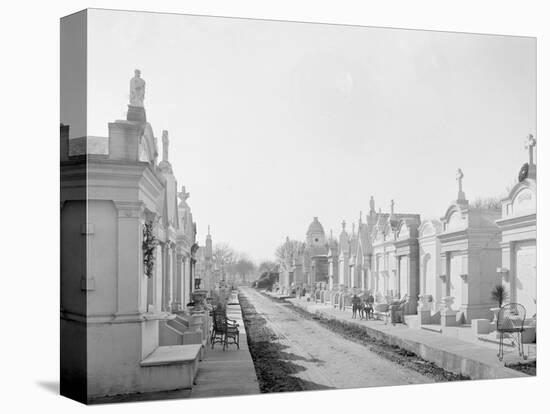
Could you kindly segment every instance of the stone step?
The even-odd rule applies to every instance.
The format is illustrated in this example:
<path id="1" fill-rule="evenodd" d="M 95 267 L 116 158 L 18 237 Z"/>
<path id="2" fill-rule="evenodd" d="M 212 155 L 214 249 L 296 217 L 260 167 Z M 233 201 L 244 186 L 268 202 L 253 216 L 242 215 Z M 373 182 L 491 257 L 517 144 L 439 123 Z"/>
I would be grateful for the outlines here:
<path id="1" fill-rule="evenodd" d="M 429 325 L 425 324 L 427 325 L 421 325 L 421 329 L 429 331 L 438 333 L 442 333 L 442 330 L 441 325 Z"/>
<path id="2" fill-rule="evenodd" d="M 159 390 L 172 389 L 186 389 L 192 387 L 198 370 L 201 348 L 201 344 L 187 345 L 160 346 L 144 359 L 140 363 L 144 378 L 146 378 L 148 383 Z"/>

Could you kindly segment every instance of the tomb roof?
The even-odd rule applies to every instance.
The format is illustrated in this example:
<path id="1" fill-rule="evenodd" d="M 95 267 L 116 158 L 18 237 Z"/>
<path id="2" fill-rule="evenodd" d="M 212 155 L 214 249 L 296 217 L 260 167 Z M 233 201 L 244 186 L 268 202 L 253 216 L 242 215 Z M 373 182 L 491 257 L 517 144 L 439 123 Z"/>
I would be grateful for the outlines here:
<path id="1" fill-rule="evenodd" d="M 309 235 L 316 234 L 320 234 L 324 235 L 324 229 L 321 223 L 319 222 L 318 217 L 314 217 L 313 220 L 309 226 L 306 234 Z"/>

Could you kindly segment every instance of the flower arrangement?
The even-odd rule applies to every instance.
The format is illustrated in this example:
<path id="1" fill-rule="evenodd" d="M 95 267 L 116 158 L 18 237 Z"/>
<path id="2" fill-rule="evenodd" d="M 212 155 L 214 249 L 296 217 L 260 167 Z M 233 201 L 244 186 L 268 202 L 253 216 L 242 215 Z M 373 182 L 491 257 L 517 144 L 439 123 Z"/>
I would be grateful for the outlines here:
<path id="1" fill-rule="evenodd" d="M 155 250 L 158 244 L 158 240 L 153 233 L 153 225 L 152 221 L 148 221 L 144 224 L 143 231 L 143 240 L 142 247 L 143 251 L 144 271 L 147 277 L 152 277 L 154 268 L 155 260 Z"/>

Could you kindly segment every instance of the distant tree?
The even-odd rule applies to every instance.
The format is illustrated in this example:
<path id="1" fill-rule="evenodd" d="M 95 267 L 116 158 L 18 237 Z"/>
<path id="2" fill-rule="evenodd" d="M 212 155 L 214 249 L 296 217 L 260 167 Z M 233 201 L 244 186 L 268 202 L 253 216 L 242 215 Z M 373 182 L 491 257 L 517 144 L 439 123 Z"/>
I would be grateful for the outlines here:
<path id="1" fill-rule="evenodd" d="M 291 240 L 287 239 L 285 242 L 276 248 L 275 253 L 276 260 L 282 270 L 288 270 L 287 266 L 291 264 L 293 261 L 303 250 L 304 245 L 303 242 L 296 240 Z"/>
<path id="2" fill-rule="evenodd" d="M 226 243 L 219 243 L 213 246 L 213 259 L 216 263 L 223 264 L 228 264 L 233 262 L 236 256 L 236 252 Z"/>
<path id="3" fill-rule="evenodd" d="M 505 196 L 496 196 L 492 197 L 482 197 L 484 198 L 479 197 L 474 200 L 471 204 L 471 207 L 475 208 L 490 209 L 500 209 L 502 205 L 502 201 L 501 201 Z"/>
<path id="4" fill-rule="evenodd" d="M 277 267 L 277 263 L 272 261 L 264 261 L 260 263 L 260 264 L 257 271 L 259 275 L 262 275 L 263 273 L 272 271 L 276 269 Z"/>
<path id="5" fill-rule="evenodd" d="M 247 280 L 249 275 L 253 273 L 255 269 L 255 264 L 250 260 L 245 258 L 241 258 L 235 262 L 232 267 L 233 272 L 240 277 L 241 280 L 243 281 Z"/>
<path id="6" fill-rule="evenodd" d="M 226 243 L 219 243 L 214 245 L 212 254 L 213 256 L 213 261 L 216 267 L 224 274 L 231 273 L 231 268 L 235 261 L 236 256 L 236 252 Z"/>
<path id="7" fill-rule="evenodd" d="M 278 282 L 279 276 L 278 272 L 268 271 L 267 271 L 263 273 L 262 274 L 258 280 L 254 282 L 253 286 L 259 289 L 267 289 L 265 290 L 271 291 L 273 287 L 274 284 Z"/>

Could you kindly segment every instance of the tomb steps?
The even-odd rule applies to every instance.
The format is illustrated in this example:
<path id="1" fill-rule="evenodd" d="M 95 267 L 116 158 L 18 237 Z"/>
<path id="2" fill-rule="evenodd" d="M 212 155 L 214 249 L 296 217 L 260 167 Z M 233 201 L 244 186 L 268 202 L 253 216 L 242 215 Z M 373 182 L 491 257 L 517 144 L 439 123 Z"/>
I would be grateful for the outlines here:
<path id="1" fill-rule="evenodd" d="M 144 382 L 149 384 L 148 391 L 172 389 L 187 389 L 192 388 L 198 371 L 201 348 L 200 344 L 159 346 L 154 351 L 141 361 L 140 365 L 142 369 L 142 377 Z"/>

